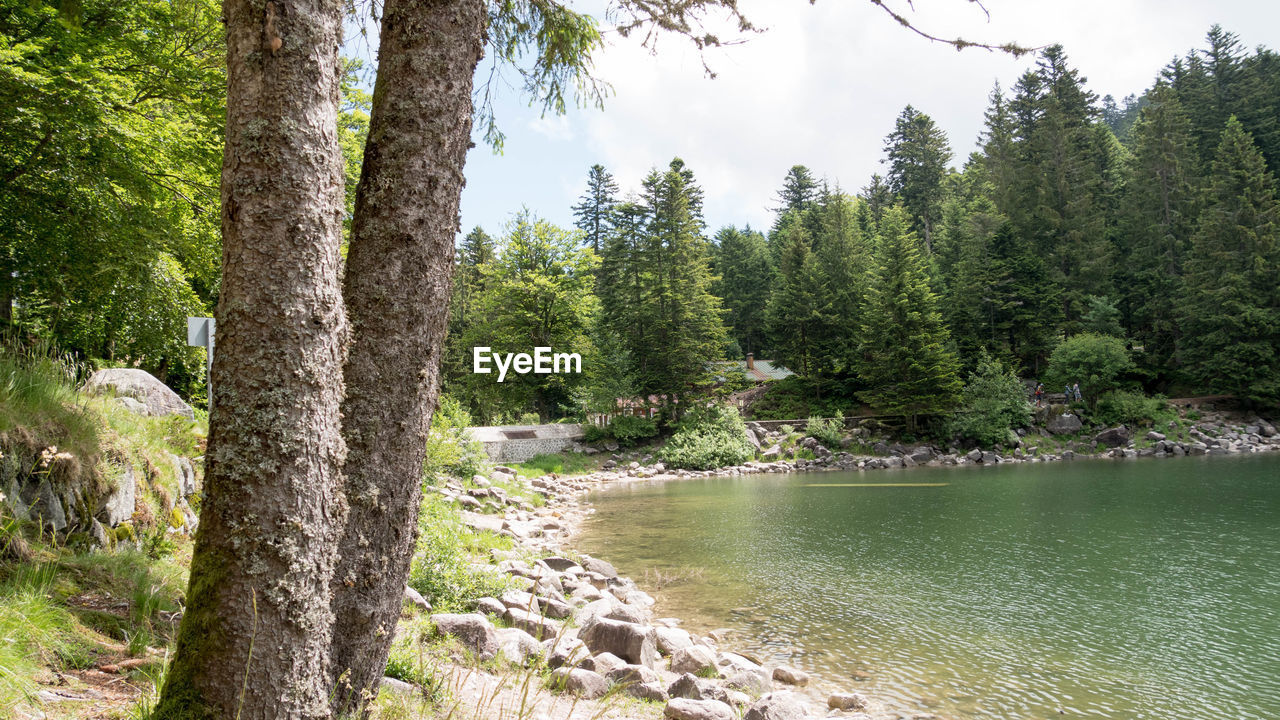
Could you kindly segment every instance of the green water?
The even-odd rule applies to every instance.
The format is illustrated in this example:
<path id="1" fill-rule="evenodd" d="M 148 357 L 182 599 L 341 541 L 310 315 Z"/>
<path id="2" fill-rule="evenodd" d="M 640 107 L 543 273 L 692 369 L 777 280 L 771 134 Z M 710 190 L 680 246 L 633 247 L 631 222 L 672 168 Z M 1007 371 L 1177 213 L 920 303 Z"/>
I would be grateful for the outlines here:
<path id="1" fill-rule="evenodd" d="M 949 718 L 1280 719 L 1280 456 L 1254 456 L 1070 463 L 722 478 L 618 487 L 594 495 L 596 512 L 585 528 L 578 547 L 608 559 L 659 597 L 659 614 L 681 617 L 689 629 L 733 628 L 732 642 L 767 661 L 789 663 L 815 673 L 825 684 L 857 689 L 887 704 L 890 716 L 926 712 Z M 931 486 L 816 486 L 861 483 L 927 483 Z"/>

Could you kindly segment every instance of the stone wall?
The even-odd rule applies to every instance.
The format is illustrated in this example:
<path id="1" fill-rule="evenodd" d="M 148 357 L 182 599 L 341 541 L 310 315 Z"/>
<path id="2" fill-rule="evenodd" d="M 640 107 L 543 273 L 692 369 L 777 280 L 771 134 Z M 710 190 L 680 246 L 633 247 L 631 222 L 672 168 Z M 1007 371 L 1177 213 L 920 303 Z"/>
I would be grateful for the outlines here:
<path id="1" fill-rule="evenodd" d="M 562 452 L 574 446 L 583 436 L 583 427 L 579 424 L 551 424 L 549 425 L 496 426 L 468 428 L 473 440 L 480 442 L 491 461 L 501 463 L 516 463 L 525 461 L 539 454 L 550 454 Z"/>

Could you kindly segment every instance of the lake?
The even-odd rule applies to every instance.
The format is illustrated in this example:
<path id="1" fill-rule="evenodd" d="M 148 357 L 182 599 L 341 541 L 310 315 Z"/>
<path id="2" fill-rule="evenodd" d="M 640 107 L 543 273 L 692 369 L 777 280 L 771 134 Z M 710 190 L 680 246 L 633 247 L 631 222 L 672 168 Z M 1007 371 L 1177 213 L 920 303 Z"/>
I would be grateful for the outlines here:
<path id="1" fill-rule="evenodd" d="M 659 599 L 659 615 L 681 617 L 689 630 L 734 629 L 729 641 L 768 663 L 787 663 L 811 672 L 821 682 L 863 692 L 900 714 L 933 713 L 946 718 L 1280 719 L 1280 458 L 1279 454 L 1208 458 L 1109 460 L 872 472 L 765 475 L 618 486 L 592 496 L 597 512 L 587 523 L 576 547 L 609 560 Z"/>

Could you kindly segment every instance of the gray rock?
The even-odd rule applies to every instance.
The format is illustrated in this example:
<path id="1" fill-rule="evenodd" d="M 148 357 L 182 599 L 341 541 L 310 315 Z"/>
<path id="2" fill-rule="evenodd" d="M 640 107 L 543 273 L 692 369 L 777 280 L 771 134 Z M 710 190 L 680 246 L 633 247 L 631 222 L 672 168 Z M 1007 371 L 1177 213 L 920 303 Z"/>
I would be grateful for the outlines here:
<path id="1" fill-rule="evenodd" d="M 607 578 L 614 578 L 618 577 L 618 571 L 609 563 L 600 559 L 588 556 L 585 556 L 581 566 L 588 571 L 597 573 Z"/>
<path id="2" fill-rule="evenodd" d="M 668 702 L 669 697 L 665 689 L 659 681 L 646 683 L 629 685 L 625 686 L 623 691 L 628 695 L 640 699 L 655 702 Z"/>
<path id="3" fill-rule="evenodd" d="M 670 668 L 672 672 L 699 675 L 707 674 L 711 671 L 715 671 L 717 677 L 719 673 L 716 667 L 714 650 L 701 645 L 694 645 L 675 651 L 671 657 Z"/>
<path id="4" fill-rule="evenodd" d="M 120 468 L 121 473 L 116 482 L 116 486 L 103 504 L 99 516 L 108 527 L 115 527 L 129 520 L 135 511 L 136 501 L 136 480 L 134 472 L 131 466 L 126 464 Z"/>
<path id="5" fill-rule="evenodd" d="M 664 716 L 673 720 L 736 720 L 736 715 L 732 707 L 722 702 L 715 700 L 701 700 L 679 697 L 670 699 L 664 710 Z"/>
<path id="6" fill-rule="evenodd" d="M 194 420 L 194 413 L 191 407 L 173 391 L 153 376 L 142 370 L 134 368 L 109 368 L 96 371 L 89 379 L 83 389 L 96 394 L 112 391 L 118 396 L 130 397 L 144 404 L 149 415 L 160 416 L 177 414 Z"/>
<path id="7" fill-rule="evenodd" d="M 602 675 L 606 675 L 611 671 L 629 664 L 626 661 L 609 652 L 602 652 L 590 659 L 590 669 Z M 589 664 L 585 662 L 581 665 L 586 668 Z"/>
<path id="8" fill-rule="evenodd" d="M 1166 440 L 1166 435 L 1152 430 L 1147 433 L 1146 436 L 1147 439 L 1154 442 L 1158 442 Z"/>
<path id="9" fill-rule="evenodd" d="M 804 720 L 807 716 L 806 707 L 796 692 L 781 691 L 766 694 L 750 706 L 744 716 L 744 720 Z"/>
<path id="10" fill-rule="evenodd" d="M 981 464 L 997 464 L 1001 462 L 1002 458 L 994 452 L 987 451 L 982 451 L 980 458 Z"/>
<path id="11" fill-rule="evenodd" d="M 772 673 L 772 679 L 775 681 L 796 686 L 804 686 L 808 684 L 810 680 L 810 676 L 805 672 L 789 666 L 777 666 Z"/>
<path id="12" fill-rule="evenodd" d="M 30 518 L 39 519 L 43 527 L 51 528 L 53 532 L 60 533 L 68 527 L 68 519 L 61 502 L 54 492 L 50 480 L 46 477 L 40 481 L 36 491 L 35 498 L 30 504 L 29 513 Z"/>
<path id="13" fill-rule="evenodd" d="M 435 614 L 430 618 L 437 631 L 441 634 L 456 637 L 459 641 L 482 661 L 493 660 L 499 649 L 498 640 L 495 627 L 482 615 L 476 614 Z"/>
<path id="14" fill-rule="evenodd" d="M 762 668 L 757 670 L 744 670 L 736 672 L 730 675 L 723 685 L 728 688 L 740 690 L 752 695 L 761 695 L 772 690 L 772 682 L 766 671 Z"/>
<path id="15" fill-rule="evenodd" d="M 657 648 L 660 654 L 669 656 L 678 650 L 693 646 L 693 639 L 688 632 L 679 628 L 663 627 L 656 627 L 656 640 Z"/>
<path id="16" fill-rule="evenodd" d="M 1118 427 L 1106 429 L 1094 436 L 1093 440 L 1100 446 L 1111 448 L 1118 447 L 1129 442 L 1131 438 L 1130 431 L 1124 426 L 1118 426 Z"/>
<path id="17" fill-rule="evenodd" d="M 972 462 L 979 462 L 982 458 L 983 452 L 978 449 L 973 449 L 965 455 L 966 459 Z"/>
<path id="18" fill-rule="evenodd" d="M 527 632 L 518 628 L 497 628 L 496 633 L 499 649 L 506 658 L 517 665 L 524 665 L 529 658 L 543 655 L 544 651 L 543 645 Z"/>
<path id="19" fill-rule="evenodd" d="M 1046 425 L 1046 429 L 1051 433 L 1055 435 L 1063 435 L 1078 433 L 1083 427 L 1082 423 L 1078 417 L 1071 413 L 1066 412 L 1050 417 Z"/>
<path id="20" fill-rule="evenodd" d="M 584 644 L 578 638 L 567 636 L 543 641 L 543 650 L 549 667 L 556 668 L 566 666 L 575 667 L 589 657 L 589 652 Z"/>
<path id="21" fill-rule="evenodd" d="M 658 656 L 656 645 L 656 633 L 654 628 L 633 623 L 601 618 L 581 631 L 580 637 L 593 653 L 609 652 L 633 664 L 652 668 Z"/>
<path id="22" fill-rule="evenodd" d="M 638 685 L 659 682 L 660 678 L 654 670 L 642 665 L 627 664 L 613 669 L 604 674 L 614 685 Z"/>
<path id="23" fill-rule="evenodd" d="M 540 640 L 557 637 L 561 629 L 560 624 L 552 619 L 532 613 L 524 609 L 508 607 L 503 616 L 504 620 L 512 626 L 524 630 Z"/>
<path id="24" fill-rule="evenodd" d="M 477 603 L 477 612 L 487 615 L 491 615 L 497 617 L 502 617 L 507 609 L 505 605 L 496 598 L 487 597 L 480 599 Z"/>
<path id="25" fill-rule="evenodd" d="M 603 676 L 593 671 L 580 668 L 567 668 L 563 667 L 553 671 L 553 676 L 562 686 L 566 692 L 572 693 L 586 699 L 595 699 L 603 696 L 609 692 L 609 681 Z"/>
<path id="26" fill-rule="evenodd" d="M 860 693 L 852 692 L 847 693 L 832 693 L 828 699 L 828 708 L 842 711 L 867 709 L 868 703 L 867 698 Z"/>
<path id="27" fill-rule="evenodd" d="M 386 689 L 395 694 L 407 697 L 420 697 L 421 695 L 418 687 L 410 683 L 395 678 L 387 677 L 383 677 L 378 687 Z"/>
<path id="28" fill-rule="evenodd" d="M 577 568 L 581 566 L 578 563 L 565 557 L 552 556 L 554 557 L 543 558 L 543 562 L 555 571 L 562 572 L 566 571 L 572 568 Z"/>
<path id="29" fill-rule="evenodd" d="M 421 610 L 430 614 L 432 608 L 431 604 L 417 591 L 406 584 L 404 591 L 404 600 Z"/>

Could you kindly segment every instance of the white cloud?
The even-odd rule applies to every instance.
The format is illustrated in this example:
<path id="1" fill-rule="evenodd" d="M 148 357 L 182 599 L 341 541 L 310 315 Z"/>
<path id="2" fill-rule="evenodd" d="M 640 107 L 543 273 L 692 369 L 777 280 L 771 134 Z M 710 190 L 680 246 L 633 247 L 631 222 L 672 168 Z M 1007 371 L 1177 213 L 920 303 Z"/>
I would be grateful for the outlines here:
<path id="1" fill-rule="evenodd" d="M 483 211 L 526 203 L 546 218 L 570 222 L 565 187 L 571 197 L 581 192 L 589 164 L 602 162 L 626 189 L 635 189 L 650 168 L 664 166 L 674 156 L 683 157 L 705 190 L 710 229 L 729 223 L 768 227 L 775 193 L 790 165 L 803 164 L 852 192 L 865 185 L 873 172 L 882 172 L 883 139 L 906 103 L 932 116 L 948 134 L 959 166 L 975 145 L 991 84 L 998 78 L 1006 90 L 1035 60 L 975 49 L 962 52 L 915 37 L 865 0 L 820 0 L 816 3 L 743 0 L 744 13 L 769 30 L 741 44 L 707 52 L 706 60 L 719 77 L 706 78 L 699 56 L 677 37 L 662 37 L 655 55 L 630 40 L 615 39 L 596 61 L 597 71 L 616 88 L 603 110 L 575 110 L 566 118 L 529 122 L 530 135 L 508 139 L 508 157 L 495 161 L 470 159 L 463 222 L 475 225 Z M 1240 34 L 1246 46 L 1280 46 L 1280 5 L 1253 1 L 1139 0 L 988 0 L 989 22 L 975 3 L 962 0 L 916 0 L 913 18 L 925 31 L 973 40 L 1041 45 L 1059 42 L 1097 95 L 1138 93 L 1148 87 L 1162 65 L 1199 45 L 1213 22 Z M 503 189 L 487 203 L 479 200 L 490 185 Z M 537 118 L 537 113 L 514 105 L 503 110 Z M 512 150 L 521 142 L 540 144 L 536 149 Z"/>

